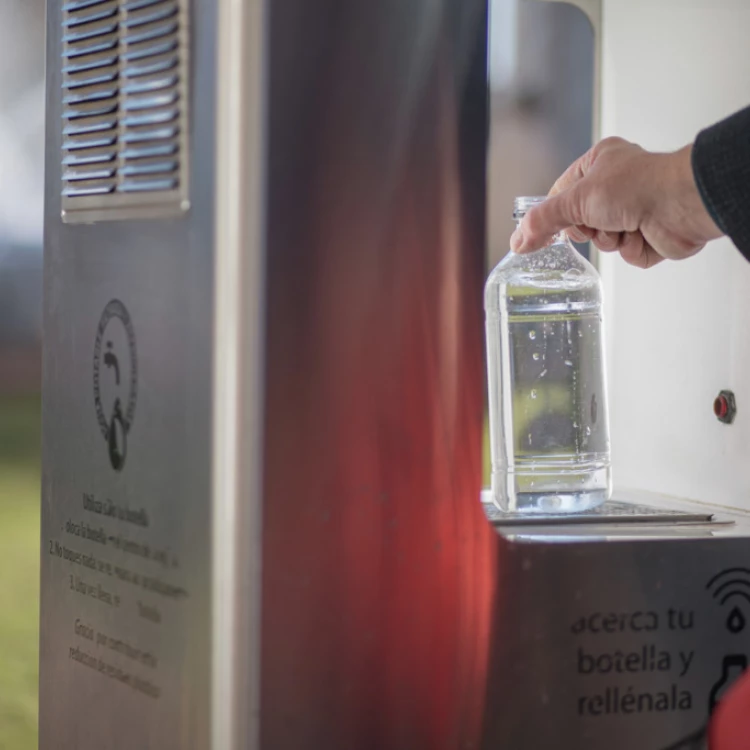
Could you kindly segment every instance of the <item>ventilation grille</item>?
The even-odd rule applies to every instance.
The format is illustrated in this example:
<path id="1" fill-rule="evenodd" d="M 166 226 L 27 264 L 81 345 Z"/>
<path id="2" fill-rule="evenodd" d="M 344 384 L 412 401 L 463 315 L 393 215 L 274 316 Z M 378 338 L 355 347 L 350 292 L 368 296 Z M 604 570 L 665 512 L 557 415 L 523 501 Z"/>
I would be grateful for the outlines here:
<path id="1" fill-rule="evenodd" d="M 116 218 L 139 215 L 138 206 L 149 214 L 170 208 L 184 210 L 187 196 L 186 79 L 186 0 L 69 0 L 63 4 L 63 137 L 62 178 L 63 216 L 72 221 L 79 210 L 86 214 L 81 220 Z"/>

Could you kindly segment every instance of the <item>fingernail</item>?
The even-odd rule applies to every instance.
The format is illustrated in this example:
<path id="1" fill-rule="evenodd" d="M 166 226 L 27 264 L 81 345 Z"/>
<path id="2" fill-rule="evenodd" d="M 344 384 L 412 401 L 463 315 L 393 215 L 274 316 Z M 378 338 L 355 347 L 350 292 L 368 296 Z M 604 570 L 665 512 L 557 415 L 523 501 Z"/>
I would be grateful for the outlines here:
<path id="1" fill-rule="evenodd" d="M 521 247 L 524 239 L 523 234 L 520 229 L 516 229 L 511 236 L 510 241 L 511 250 L 515 253 L 517 253 Z"/>

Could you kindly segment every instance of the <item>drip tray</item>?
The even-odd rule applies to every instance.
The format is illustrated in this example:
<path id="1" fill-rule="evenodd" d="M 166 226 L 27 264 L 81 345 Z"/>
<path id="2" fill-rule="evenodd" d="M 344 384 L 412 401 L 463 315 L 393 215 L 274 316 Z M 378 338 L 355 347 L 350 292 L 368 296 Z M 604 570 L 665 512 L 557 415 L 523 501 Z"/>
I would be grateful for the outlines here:
<path id="1" fill-rule="evenodd" d="M 706 524 L 714 522 L 714 514 L 705 512 L 694 512 L 666 509 L 649 505 L 611 500 L 594 509 L 578 513 L 558 514 L 514 514 L 501 512 L 493 503 L 483 500 L 482 504 L 488 519 L 493 525 L 503 527 L 520 526 L 527 527 L 532 526 L 600 524 Z"/>

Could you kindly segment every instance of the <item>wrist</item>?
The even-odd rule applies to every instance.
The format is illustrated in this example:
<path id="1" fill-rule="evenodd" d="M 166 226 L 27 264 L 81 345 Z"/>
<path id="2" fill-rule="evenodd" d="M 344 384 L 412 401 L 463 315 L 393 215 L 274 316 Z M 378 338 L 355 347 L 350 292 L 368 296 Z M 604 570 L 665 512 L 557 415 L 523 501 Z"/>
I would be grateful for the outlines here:
<path id="1" fill-rule="evenodd" d="M 692 161 L 693 143 L 691 143 L 671 154 L 675 167 L 675 195 L 682 205 L 685 217 L 691 227 L 697 234 L 700 241 L 705 242 L 721 237 L 724 233 L 716 223 L 710 213 L 701 195 L 695 174 Z"/>

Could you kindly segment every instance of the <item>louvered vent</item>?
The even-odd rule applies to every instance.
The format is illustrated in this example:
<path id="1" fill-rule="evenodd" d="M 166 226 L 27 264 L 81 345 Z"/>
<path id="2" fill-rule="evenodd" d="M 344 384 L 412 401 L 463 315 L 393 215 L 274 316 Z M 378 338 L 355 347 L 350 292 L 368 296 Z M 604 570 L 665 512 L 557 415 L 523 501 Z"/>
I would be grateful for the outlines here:
<path id="1" fill-rule="evenodd" d="M 187 196 L 187 98 L 186 93 L 187 21 L 187 0 L 69 0 L 63 4 L 63 136 L 62 181 L 63 210 L 66 221 L 86 221 L 168 213 L 185 208 Z"/>

